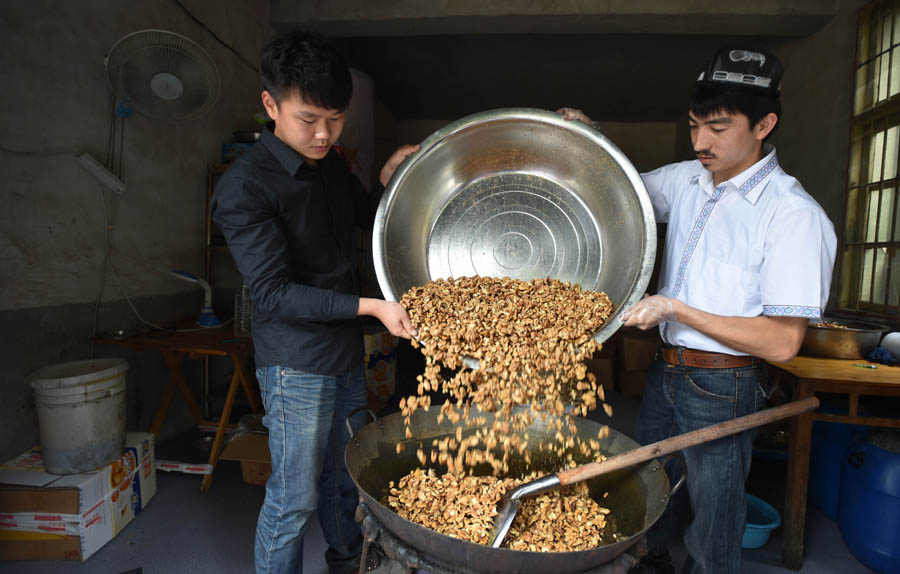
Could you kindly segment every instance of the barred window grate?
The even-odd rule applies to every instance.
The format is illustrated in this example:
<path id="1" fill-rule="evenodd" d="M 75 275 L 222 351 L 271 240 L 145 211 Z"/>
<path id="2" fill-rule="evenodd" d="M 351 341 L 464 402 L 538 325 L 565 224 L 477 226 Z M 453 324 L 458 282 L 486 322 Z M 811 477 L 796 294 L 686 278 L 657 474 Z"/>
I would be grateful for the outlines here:
<path id="1" fill-rule="evenodd" d="M 839 308 L 896 317 L 900 303 L 900 198 L 898 178 L 898 164 L 900 160 L 900 7 L 897 0 L 881 0 L 868 5 L 859 11 L 857 55 L 855 73 L 854 115 L 852 122 L 844 249 L 839 262 L 840 275 Z"/>

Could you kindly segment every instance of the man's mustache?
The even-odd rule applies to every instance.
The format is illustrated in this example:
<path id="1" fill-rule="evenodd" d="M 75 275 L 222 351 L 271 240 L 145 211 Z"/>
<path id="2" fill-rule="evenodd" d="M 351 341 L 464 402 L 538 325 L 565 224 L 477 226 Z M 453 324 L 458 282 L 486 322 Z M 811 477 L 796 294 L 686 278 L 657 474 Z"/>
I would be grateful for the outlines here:
<path id="1" fill-rule="evenodd" d="M 699 157 L 710 158 L 715 158 L 715 155 L 706 150 L 695 151 L 695 155 L 699 158 Z"/>

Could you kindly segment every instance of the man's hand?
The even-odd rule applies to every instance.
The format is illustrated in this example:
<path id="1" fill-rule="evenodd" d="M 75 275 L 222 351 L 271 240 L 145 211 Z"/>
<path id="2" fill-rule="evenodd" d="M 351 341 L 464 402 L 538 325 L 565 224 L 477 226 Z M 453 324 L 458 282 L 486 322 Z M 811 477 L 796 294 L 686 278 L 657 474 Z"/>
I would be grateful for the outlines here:
<path id="1" fill-rule="evenodd" d="M 642 330 L 647 330 L 658 325 L 663 322 L 668 321 L 677 321 L 677 316 L 673 304 L 673 300 L 659 295 L 650 296 L 646 296 L 624 311 L 621 316 L 624 326 L 635 326 Z"/>
<path id="2" fill-rule="evenodd" d="M 420 147 L 417 143 L 416 145 L 404 145 L 397 149 L 389 158 L 381 170 L 379 179 L 383 186 L 387 187 L 388 183 L 393 175 L 397 168 L 407 156 L 419 151 Z"/>
<path id="3" fill-rule="evenodd" d="M 373 316 L 380 320 L 392 335 L 410 339 L 418 334 L 417 330 L 413 326 L 406 310 L 399 303 L 370 298 L 359 298 L 358 315 L 366 315 Z"/>
<path id="4" fill-rule="evenodd" d="M 581 110 L 567 107 L 564 107 L 557 110 L 557 113 L 561 114 L 565 120 L 571 121 L 572 120 L 577 120 L 591 127 L 596 127 L 591 119 Z"/>

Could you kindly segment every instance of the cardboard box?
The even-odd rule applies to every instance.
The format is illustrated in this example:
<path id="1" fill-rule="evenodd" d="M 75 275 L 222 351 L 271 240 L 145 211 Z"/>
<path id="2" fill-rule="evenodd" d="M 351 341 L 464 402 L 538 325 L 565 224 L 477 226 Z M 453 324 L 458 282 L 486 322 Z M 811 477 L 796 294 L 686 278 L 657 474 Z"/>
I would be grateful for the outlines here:
<path id="1" fill-rule="evenodd" d="M 602 344 L 599 350 L 595 351 L 592 358 L 595 359 L 611 359 L 615 358 L 618 344 L 618 332 L 614 334 Z"/>
<path id="2" fill-rule="evenodd" d="M 127 433 L 124 454 L 120 459 L 97 470 L 73 475 L 59 476 L 44 471 L 38 446 L 0 466 L 0 558 L 7 560 L 86 560 L 122 530 L 146 505 L 156 492 L 156 472 L 154 468 L 154 450 L 153 435 L 149 433 Z"/>
<path id="3" fill-rule="evenodd" d="M 264 486 L 271 474 L 272 467 L 270 463 L 250 461 L 241 461 L 242 478 L 246 484 Z"/>
<path id="4" fill-rule="evenodd" d="M 617 378 L 618 389 L 621 394 L 627 397 L 634 398 L 638 398 L 642 397 L 647 375 L 647 371 L 632 371 L 628 372 L 622 372 L 618 373 Z"/>
<path id="5" fill-rule="evenodd" d="M 635 329 L 630 329 L 625 332 L 624 328 L 619 345 L 620 365 L 621 371 L 647 371 L 657 351 L 660 341 L 658 329 L 654 329 L 647 331 L 642 331 Z"/>
<path id="6" fill-rule="evenodd" d="M 271 459 L 268 444 L 268 434 L 254 433 L 240 436 L 233 439 L 227 443 L 220 456 L 220 460 L 235 460 L 241 462 L 242 477 L 245 483 L 264 486 L 271 472 Z"/>
<path id="7" fill-rule="evenodd" d="M 369 408 L 376 411 L 385 406 L 390 398 L 395 393 L 397 374 L 397 357 L 398 337 L 392 335 L 381 328 L 364 333 L 364 341 L 365 347 L 364 362 L 366 369 L 366 381 L 368 389 L 368 404 Z"/>
<path id="8" fill-rule="evenodd" d="M 604 390 L 609 391 L 614 389 L 615 385 L 615 361 L 611 358 L 598 358 L 586 359 L 585 364 L 589 372 L 594 374 L 598 384 L 603 386 Z"/>

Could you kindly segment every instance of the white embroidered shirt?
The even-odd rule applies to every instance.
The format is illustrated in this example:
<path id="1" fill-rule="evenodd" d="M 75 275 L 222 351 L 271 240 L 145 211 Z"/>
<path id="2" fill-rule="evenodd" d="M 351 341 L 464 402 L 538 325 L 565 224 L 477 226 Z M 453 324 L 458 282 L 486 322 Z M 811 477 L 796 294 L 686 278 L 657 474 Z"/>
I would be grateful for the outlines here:
<path id="1" fill-rule="evenodd" d="M 643 175 L 658 221 L 669 222 L 658 291 L 660 295 L 676 298 L 693 307 L 718 315 L 752 317 L 762 315 L 804 317 L 819 321 L 827 303 L 836 249 L 836 238 L 833 226 L 821 206 L 807 193 L 796 179 L 786 174 L 779 165 L 774 147 L 766 146 L 767 155 L 747 170 L 714 188 L 711 173 L 697 160 L 671 164 Z M 668 344 L 715 352 L 741 354 L 680 323 L 673 322 L 660 324 L 662 338 Z"/>

